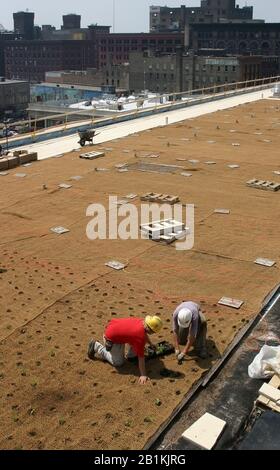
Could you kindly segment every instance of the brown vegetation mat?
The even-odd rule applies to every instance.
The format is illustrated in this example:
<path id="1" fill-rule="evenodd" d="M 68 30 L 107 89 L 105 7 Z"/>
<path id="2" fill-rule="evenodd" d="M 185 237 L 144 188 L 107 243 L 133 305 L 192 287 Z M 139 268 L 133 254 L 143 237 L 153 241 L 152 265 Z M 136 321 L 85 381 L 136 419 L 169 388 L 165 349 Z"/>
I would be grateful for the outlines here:
<path id="1" fill-rule="evenodd" d="M 264 101 L 210 115 L 112 142 L 113 151 L 107 153 L 105 158 L 91 162 L 78 159 L 78 152 L 36 163 L 24 169 L 27 178 L 16 178 L 17 170 L 11 170 L 9 176 L 0 176 L 1 257 L 0 268 L 8 270 L 0 274 L 0 387 L 1 413 L 0 448 L 7 449 L 140 449 L 168 417 L 192 386 L 223 353 L 236 334 L 260 309 L 263 298 L 279 281 L 279 220 L 280 194 L 246 188 L 246 181 L 252 178 L 280 181 L 273 171 L 280 170 L 279 155 L 280 134 L 278 101 Z M 97 360 L 92 362 L 87 359 L 87 346 L 90 338 L 101 338 L 106 321 L 117 316 L 159 314 L 164 320 L 164 329 L 155 340 L 171 340 L 171 314 L 176 305 L 186 299 L 200 301 L 208 320 L 209 330 L 208 346 L 211 356 L 204 361 L 191 354 L 182 366 L 178 366 L 173 356 L 149 362 L 147 366 L 152 381 L 145 387 L 138 386 L 138 371 L 136 365 L 128 364 L 119 371 Z M 192 251 L 176 251 L 174 246 L 163 246 L 148 240 L 108 240 L 89 241 L 86 237 L 86 209 L 90 203 L 97 202 L 107 205 L 109 195 L 143 194 L 150 191 L 179 195 L 182 203 L 195 203 L 195 245 Z M 150 162 L 182 165 L 194 174 L 190 179 L 177 174 L 142 173 L 137 171 L 118 173 L 114 166 L 119 163 L 135 163 L 145 153 L 158 153 L 161 157 Z M 244 306 L 237 310 L 219 306 L 218 301 L 223 295 L 244 300 Z M 105 262 L 113 259 L 129 263 L 124 272 L 117 272 L 105 267 Z M 257 257 L 266 257 L 278 262 L 272 269 L 253 264 Z M 50 232 L 50 227 L 63 226 L 71 230 L 60 237 Z M 177 377 L 164 377 L 159 373 L 164 367 L 179 373 Z M 230 215 L 213 214 L 215 208 L 229 208 Z M 57 189 L 62 182 L 74 185 L 70 190 Z M 198 159 L 200 163 L 179 162 L 177 158 Z M 94 167 L 109 167 L 109 172 L 95 172 Z M 226 165 L 238 163 L 240 168 L 233 170 Z M 84 176 L 80 181 L 70 180 L 75 175 Z M 213 159 L 217 165 L 204 164 Z"/>

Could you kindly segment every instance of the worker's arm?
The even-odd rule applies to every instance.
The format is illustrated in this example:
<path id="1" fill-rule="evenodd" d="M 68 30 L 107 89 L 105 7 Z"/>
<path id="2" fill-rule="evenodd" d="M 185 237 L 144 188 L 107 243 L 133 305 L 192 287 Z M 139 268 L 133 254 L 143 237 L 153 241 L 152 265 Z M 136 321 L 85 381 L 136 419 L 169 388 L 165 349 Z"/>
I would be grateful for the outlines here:
<path id="1" fill-rule="evenodd" d="M 149 379 L 146 374 L 145 359 L 144 357 L 138 357 L 138 359 L 140 374 L 139 383 L 142 385 L 146 384 L 146 383 Z"/>

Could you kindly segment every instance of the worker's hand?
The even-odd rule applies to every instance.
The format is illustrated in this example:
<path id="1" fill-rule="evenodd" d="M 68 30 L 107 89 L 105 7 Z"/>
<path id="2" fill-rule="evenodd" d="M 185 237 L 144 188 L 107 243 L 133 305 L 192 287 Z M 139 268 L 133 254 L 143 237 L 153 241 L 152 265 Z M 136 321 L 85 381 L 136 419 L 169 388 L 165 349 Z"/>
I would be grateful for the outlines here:
<path id="1" fill-rule="evenodd" d="M 178 362 L 182 362 L 185 357 L 185 354 L 183 353 L 181 353 L 177 356 Z"/>
<path id="2" fill-rule="evenodd" d="M 144 385 L 150 380 L 149 377 L 145 376 L 140 376 L 139 380 L 139 384 L 142 385 Z"/>
<path id="3" fill-rule="evenodd" d="M 175 352 L 176 357 L 178 357 L 180 354 L 180 350 L 178 349 L 176 349 Z"/>

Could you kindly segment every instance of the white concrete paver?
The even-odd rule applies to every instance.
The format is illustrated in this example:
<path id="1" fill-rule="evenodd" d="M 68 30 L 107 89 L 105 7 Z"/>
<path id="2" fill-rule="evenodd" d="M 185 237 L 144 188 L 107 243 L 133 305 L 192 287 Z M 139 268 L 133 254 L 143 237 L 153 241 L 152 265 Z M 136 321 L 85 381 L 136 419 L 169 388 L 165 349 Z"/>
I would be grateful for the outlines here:
<path id="1" fill-rule="evenodd" d="M 171 124 L 188 119 L 193 118 L 220 110 L 228 109 L 239 105 L 269 98 L 273 96 L 273 88 L 255 92 L 251 92 L 244 94 L 197 105 L 181 109 L 158 114 L 112 125 L 103 127 L 98 129 L 100 133 L 94 140 L 94 143 L 99 145 L 106 142 L 146 130 L 166 125 L 166 119 L 168 116 L 168 123 Z M 38 152 L 38 160 L 41 160 L 72 151 L 80 148 L 78 134 L 52 139 L 44 142 L 32 144 L 24 147 L 30 152 Z"/>

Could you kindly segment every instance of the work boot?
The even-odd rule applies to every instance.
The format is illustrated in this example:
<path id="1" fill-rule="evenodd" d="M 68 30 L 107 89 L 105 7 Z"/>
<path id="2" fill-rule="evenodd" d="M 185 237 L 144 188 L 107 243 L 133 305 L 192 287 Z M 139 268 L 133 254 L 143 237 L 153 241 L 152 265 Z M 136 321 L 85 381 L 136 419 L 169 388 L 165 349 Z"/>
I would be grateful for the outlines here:
<path id="1" fill-rule="evenodd" d="M 89 359 L 93 360 L 95 357 L 95 346 L 96 342 L 92 340 L 91 340 L 88 347 L 88 355 Z"/>

